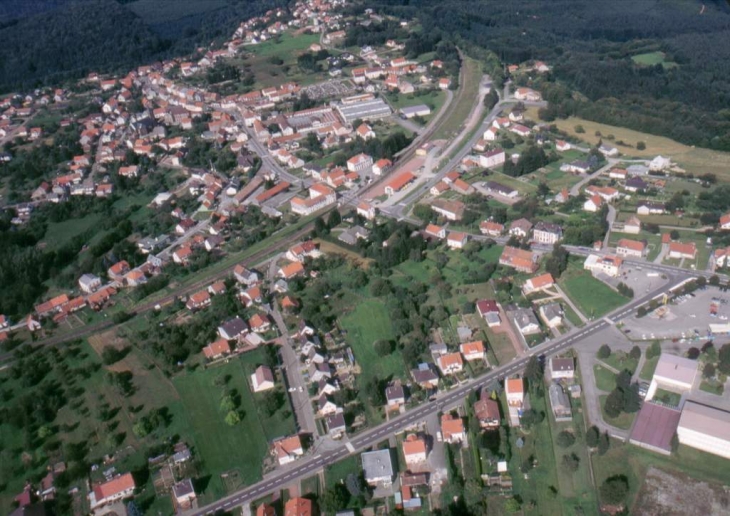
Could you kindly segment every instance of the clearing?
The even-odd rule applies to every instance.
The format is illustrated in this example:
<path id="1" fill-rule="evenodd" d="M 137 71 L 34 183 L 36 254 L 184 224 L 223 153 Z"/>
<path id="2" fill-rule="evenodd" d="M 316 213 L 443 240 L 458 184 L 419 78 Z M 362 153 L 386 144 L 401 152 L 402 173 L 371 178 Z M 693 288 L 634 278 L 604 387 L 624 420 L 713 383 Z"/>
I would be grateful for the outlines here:
<path id="1" fill-rule="evenodd" d="M 664 69 L 670 69 L 678 66 L 676 62 L 666 61 L 666 53 L 659 51 L 655 51 L 632 56 L 631 58 L 634 63 L 640 66 L 654 66 L 658 64 L 662 65 Z"/>

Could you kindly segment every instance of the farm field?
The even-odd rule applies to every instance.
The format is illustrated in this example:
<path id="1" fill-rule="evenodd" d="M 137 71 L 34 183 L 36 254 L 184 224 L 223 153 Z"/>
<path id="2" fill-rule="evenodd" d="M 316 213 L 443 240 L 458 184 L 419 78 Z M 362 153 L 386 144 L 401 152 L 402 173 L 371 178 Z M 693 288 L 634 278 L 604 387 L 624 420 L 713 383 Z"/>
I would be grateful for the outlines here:
<path id="1" fill-rule="evenodd" d="M 594 136 L 597 130 L 603 135 L 613 134 L 616 140 L 622 140 L 634 148 L 618 147 L 621 152 L 628 156 L 651 159 L 658 155 L 669 156 L 688 172 L 692 172 L 695 176 L 707 173 L 712 173 L 716 175 L 719 181 L 730 182 L 730 153 L 723 152 L 700 148 L 694 148 L 664 137 L 657 136 L 628 129 L 590 121 L 574 117 L 566 119 L 557 119 L 551 123 L 576 138 L 586 141 L 591 145 L 595 145 L 602 137 Z M 647 148 L 642 151 L 636 149 L 636 144 L 639 140 L 645 142 Z M 531 108 L 528 112 L 533 120 L 538 120 L 535 109 Z M 576 133 L 575 128 L 578 124 L 584 128 L 585 133 Z"/>
<path id="2" fill-rule="evenodd" d="M 666 61 L 666 53 L 659 51 L 633 55 L 631 58 L 634 63 L 641 66 L 653 66 L 660 64 L 666 69 L 673 68 L 679 66 L 675 63 L 670 61 Z"/>
<path id="3" fill-rule="evenodd" d="M 565 272 L 558 281 L 559 284 L 584 315 L 589 318 L 595 318 L 600 317 L 626 303 L 629 299 L 621 295 L 599 280 L 593 277 L 591 273 L 582 269 L 580 263 L 572 261 Z"/>

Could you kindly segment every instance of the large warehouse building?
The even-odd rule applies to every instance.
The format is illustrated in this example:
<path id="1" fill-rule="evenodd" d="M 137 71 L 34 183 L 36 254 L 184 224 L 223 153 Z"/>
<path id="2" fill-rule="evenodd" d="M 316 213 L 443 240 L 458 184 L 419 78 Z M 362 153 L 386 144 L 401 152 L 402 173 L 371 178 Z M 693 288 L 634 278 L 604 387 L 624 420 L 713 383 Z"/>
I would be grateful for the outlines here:
<path id="1" fill-rule="evenodd" d="M 686 401 L 684 405 L 677 430 L 678 439 L 680 443 L 715 455 L 730 459 L 730 413 L 722 410 L 690 401 Z"/>
<path id="2" fill-rule="evenodd" d="M 388 104 L 378 97 L 372 99 L 350 104 L 339 104 L 335 106 L 344 121 L 350 124 L 356 120 L 361 120 L 365 121 L 383 118 L 390 116 L 392 112 Z"/>
<path id="3" fill-rule="evenodd" d="M 682 394 L 691 390 L 697 374 L 697 361 L 665 353 L 662 353 L 657 364 L 653 377 L 646 396 L 646 400 L 651 400 L 659 387 L 661 388 Z"/>

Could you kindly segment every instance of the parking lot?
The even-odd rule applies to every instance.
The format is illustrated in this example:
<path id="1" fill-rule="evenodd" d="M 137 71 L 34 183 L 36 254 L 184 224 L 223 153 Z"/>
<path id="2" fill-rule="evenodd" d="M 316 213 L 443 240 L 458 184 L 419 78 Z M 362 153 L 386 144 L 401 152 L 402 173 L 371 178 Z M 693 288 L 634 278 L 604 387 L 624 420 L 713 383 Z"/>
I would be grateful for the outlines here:
<path id="1" fill-rule="evenodd" d="M 658 309 L 642 318 L 633 317 L 626 320 L 623 330 L 629 338 L 634 340 L 677 339 L 698 340 L 707 338 L 709 325 L 727 322 L 730 318 L 730 293 L 723 293 L 718 288 L 708 287 L 704 290 L 698 290 L 689 295 L 680 297 L 664 306 L 660 306 Z M 711 305 L 716 307 L 716 315 L 711 315 Z"/>

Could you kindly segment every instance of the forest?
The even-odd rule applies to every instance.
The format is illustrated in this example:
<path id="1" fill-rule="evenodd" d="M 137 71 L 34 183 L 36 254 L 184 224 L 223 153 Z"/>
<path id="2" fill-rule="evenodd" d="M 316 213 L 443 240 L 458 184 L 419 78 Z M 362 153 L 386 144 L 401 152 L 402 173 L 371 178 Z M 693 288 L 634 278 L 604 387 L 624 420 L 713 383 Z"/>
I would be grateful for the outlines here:
<path id="1" fill-rule="evenodd" d="M 554 68 L 544 77 L 528 76 L 515 78 L 541 90 L 553 106 L 544 113 L 546 120 L 573 115 L 588 119 L 669 137 L 683 143 L 721 150 L 730 150 L 730 68 L 726 66 L 730 53 L 730 7 L 725 0 L 687 1 L 640 0 L 632 2 L 596 2 L 592 0 L 555 0 L 548 2 L 532 0 L 514 0 L 507 2 L 452 0 L 381 0 L 377 2 L 383 11 L 406 18 L 419 17 L 427 34 L 449 34 L 465 49 L 475 53 L 484 48 L 493 51 L 506 65 L 541 59 Z M 652 52 L 664 52 L 664 64 L 644 65 L 633 61 L 631 57 Z"/>

